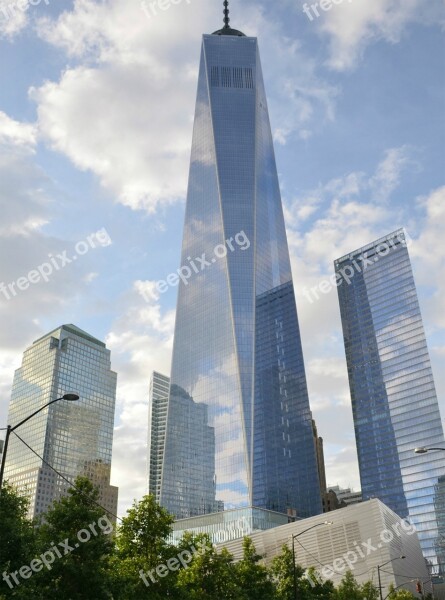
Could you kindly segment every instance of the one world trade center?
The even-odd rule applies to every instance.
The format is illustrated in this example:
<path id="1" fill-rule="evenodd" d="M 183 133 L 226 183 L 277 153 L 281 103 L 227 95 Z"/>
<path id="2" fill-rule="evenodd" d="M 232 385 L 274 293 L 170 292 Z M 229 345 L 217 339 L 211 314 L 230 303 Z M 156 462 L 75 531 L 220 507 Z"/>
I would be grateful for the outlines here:
<path id="1" fill-rule="evenodd" d="M 231 509 L 254 507 L 305 518 L 322 512 L 316 454 L 290 262 L 270 125 L 257 40 L 229 27 L 227 2 L 225 2 L 225 24 L 221 30 L 203 37 L 199 74 L 180 271 L 184 276 L 179 287 L 160 494 L 161 504 L 179 519 Z"/>

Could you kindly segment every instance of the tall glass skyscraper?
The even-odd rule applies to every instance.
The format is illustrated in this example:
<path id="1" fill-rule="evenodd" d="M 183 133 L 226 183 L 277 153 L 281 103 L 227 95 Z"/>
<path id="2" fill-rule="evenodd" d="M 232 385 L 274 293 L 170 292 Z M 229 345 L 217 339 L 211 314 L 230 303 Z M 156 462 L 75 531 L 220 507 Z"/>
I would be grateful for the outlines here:
<path id="1" fill-rule="evenodd" d="M 9 411 L 8 422 L 14 425 L 51 400 L 62 396 L 67 392 L 76 392 L 81 398 L 76 402 L 57 401 L 31 419 L 17 430 L 18 435 L 50 465 L 72 482 L 79 475 L 87 476 L 99 487 L 101 504 L 114 515 L 117 508 L 118 489 L 110 484 L 116 385 L 116 373 L 110 370 L 110 353 L 105 344 L 73 325 L 63 325 L 34 342 L 24 353 L 22 365 L 15 373 Z M 10 439 L 5 469 L 5 478 L 30 498 L 30 516 L 35 516 L 45 511 L 53 501 L 65 493 L 69 485 L 51 469 L 13 434 Z"/>
<path id="2" fill-rule="evenodd" d="M 422 446 L 444 446 L 444 436 L 427 345 L 404 230 L 398 230 L 335 261 L 336 272 L 359 461 L 363 499 L 378 498 L 402 517 L 410 517 L 417 527 L 424 555 L 436 573 L 440 548 L 445 540 L 443 490 L 445 460 L 442 452 L 415 455 L 413 449 Z"/>
<path id="3" fill-rule="evenodd" d="M 312 424 L 282 207 L 257 40 L 229 27 L 227 18 L 225 27 L 211 35 L 203 35 L 182 252 L 181 272 L 189 277 L 179 287 L 160 502 L 179 519 L 209 513 L 214 505 L 228 509 L 253 506 L 273 511 L 307 517 L 322 512 Z M 208 428 L 201 426 L 199 435 L 194 435 L 185 414 L 197 414 L 197 407 L 206 408 L 195 419 L 205 418 Z"/>

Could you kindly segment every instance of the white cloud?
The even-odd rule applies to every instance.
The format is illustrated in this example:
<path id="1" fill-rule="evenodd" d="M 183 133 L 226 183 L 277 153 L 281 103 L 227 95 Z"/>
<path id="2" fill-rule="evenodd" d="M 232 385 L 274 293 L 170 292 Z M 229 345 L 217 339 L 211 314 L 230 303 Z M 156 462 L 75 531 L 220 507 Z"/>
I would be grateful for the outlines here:
<path id="1" fill-rule="evenodd" d="M 322 127 L 325 122 L 334 120 L 336 102 L 340 92 L 338 87 L 322 79 L 317 73 L 318 65 L 315 59 L 304 52 L 297 41 L 288 39 L 278 25 L 272 23 L 264 22 L 259 29 L 261 53 L 264 73 L 266 80 L 266 95 L 269 91 L 269 86 L 274 93 L 269 95 L 269 103 L 274 119 L 272 123 L 273 136 L 276 143 L 283 145 L 287 144 L 289 138 L 296 134 L 299 139 L 306 140 L 313 136 L 313 131 Z"/>
<path id="2" fill-rule="evenodd" d="M 28 273 L 49 260 L 49 255 L 54 257 L 73 247 L 73 242 L 46 235 L 43 226 L 51 221 L 50 212 L 54 205 L 57 189 L 54 183 L 36 161 L 36 131 L 32 125 L 15 121 L 4 113 L 0 113 L 0 209 L 2 217 L 0 225 L 0 285 L 0 315 L 3 325 L 0 331 L 0 373 L 2 398 L 8 399 L 15 369 L 20 366 L 22 353 L 33 341 L 45 333 L 43 322 L 58 319 L 57 315 L 86 290 L 85 276 L 95 261 L 95 253 L 91 252 L 75 263 L 53 272 L 48 281 L 40 281 L 20 290 L 17 286 L 17 279 L 26 277 Z M 6 420 L 7 402 L 1 402 L 0 407 L 0 420 L 3 424 Z M 75 290 L 69 298 L 66 289 Z"/>
<path id="3" fill-rule="evenodd" d="M 321 436 L 325 438 L 327 471 L 328 480 L 359 487 L 349 388 L 337 292 L 334 284 L 328 294 L 319 292 L 318 284 L 333 275 L 333 260 L 404 225 L 403 218 L 408 219 L 411 202 L 407 202 L 404 209 L 388 201 L 400 184 L 407 165 L 418 164 L 412 159 L 413 149 L 404 146 L 387 150 L 372 174 L 352 173 L 333 179 L 295 200 L 286 209 L 286 217 L 301 331 L 311 405 Z M 417 286 L 429 285 L 429 295 L 422 294 L 421 303 L 428 308 L 424 312 L 426 327 L 434 330 L 445 329 L 443 305 L 445 275 L 442 249 L 445 220 L 445 186 L 417 201 L 418 210 L 417 231 L 409 231 L 414 240 L 410 247 Z M 445 397 L 445 382 L 440 369 L 436 365 L 435 372 L 439 398 Z M 312 296 L 312 303 L 308 300 L 306 292 L 317 285 L 319 301 Z M 310 216 L 310 223 L 301 220 L 306 210 Z M 351 439 L 350 445 L 344 446 L 348 431 Z M 439 364 L 440 354 L 435 352 L 434 363 Z"/>
<path id="4" fill-rule="evenodd" d="M 49 202 L 48 187 L 50 182 L 44 173 L 35 164 L 33 158 L 35 153 L 36 139 L 36 131 L 33 125 L 16 121 L 0 110 L 0 170 L 2 174 L 2 190 L 0 194 L 0 204 L 2 208 L 2 219 L 0 225 L 0 236 L 6 237 L 17 236 L 26 236 L 38 229 L 47 222 L 47 211 Z"/>
<path id="5" fill-rule="evenodd" d="M 0 110 L 0 144 L 10 143 L 14 146 L 26 148 L 28 152 L 32 152 L 36 143 L 36 127 L 32 124 L 22 123 L 14 120 L 5 113 Z"/>
<path id="6" fill-rule="evenodd" d="M 91 273 L 87 273 L 87 274 L 83 279 L 86 283 L 90 283 L 95 280 L 98 276 L 98 273 L 94 272 L 89 272 Z"/>
<path id="7" fill-rule="evenodd" d="M 126 67 L 113 66 L 100 69 L 81 67 L 65 71 L 58 83 L 49 82 L 31 92 L 32 96 L 39 104 L 38 111 L 39 123 L 42 133 L 53 149 L 66 154 L 79 169 L 92 171 L 98 176 L 104 188 L 126 205 L 134 209 L 143 209 L 149 212 L 154 211 L 160 202 L 170 202 L 184 195 L 186 183 L 186 166 L 192 129 L 190 115 L 176 110 L 178 103 L 193 107 L 192 86 L 187 74 L 181 73 L 174 82 L 161 83 L 154 89 L 149 75 L 141 77 L 140 66 Z"/>
<path id="8" fill-rule="evenodd" d="M 296 255 L 303 256 L 307 267 L 314 275 L 329 277 L 332 273 L 332 263 L 335 259 L 354 249 L 361 247 L 367 239 L 372 240 L 387 232 L 381 230 L 382 224 L 387 228 L 386 222 L 391 218 L 397 218 L 395 211 L 388 204 L 388 200 L 397 188 L 407 165 L 413 164 L 412 149 L 404 146 L 389 149 L 377 166 L 374 174 L 370 175 L 360 172 L 353 172 L 331 180 L 317 189 L 311 190 L 305 195 L 292 201 L 285 209 L 286 222 L 289 229 L 289 244 Z M 303 222 L 308 215 L 312 218 L 313 224 L 309 226 Z"/>
<path id="9" fill-rule="evenodd" d="M 445 329 L 445 316 L 443 308 L 443 299 L 445 295 L 445 264 L 443 258 L 443 234 L 445 226 L 445 185 L 432 191 L 428 196 L 418 199 L 418 206 L 423 213 L 423 217 L 420 223 L 418 236 L 409 247 L 409 251 L 416 269 L 416 280 L 419 285 L 428 287 L 429 293 L 423 300 L 423 312 L 428 326 L 434 329 Z"/>
<path id="10" fill-rule="evenodd" d="M 111 350 L 112 368 L 118 372 L 118 379 L 116 413 L 116 422 L 113 451 L 112 483 L 120 487 L 119 498 L 119 512 L 120 516 L 129 507 L 134 499 L 140 499 L 147 491 L 146 471 L 149 382 L 153 369 L 169 376 L 174 322 L 174 311 L 163 312 L 156 298 L 147 303 L 139 293 L 145 287 L 151 288 L 150 282 L 138 282 L 134 284 L 133 289 L 123 295 L 118 312 L 123 315 L 114 322 L 106 339 L 107 347 Z"/>
<path id="11" fill-rule="evenodd" d="M 41 38 L 66 53 L 78 65 L 68 67 L 57 81 L 49 81 L 30 92 L 38 107 L 38 121 L 43 137 L 53 149 L 64 154 L 80 169 L 93 172 L 112 196 L 131 208 L 153 212 L 162 204 L 176 201 L 185 195 L 196 87 L 199 40 L 196 31 L 209 31 L 207 23 L 214 22 L 214 8 L 202 0 L 197 0 L 193 5 L 183 2 L 150 19 L 146 18 L 139 3 L 132 4 L 122 0 L 97 3 L 90 0 L 76 0 L 72 10 L 66 10 L 56 19 L 41 18 L 37 27 Z M 333 118 L 337 89 L 321 80 L 316 74 L 316 62 L 304 54 L 296 41 L 285 37 L 279 25 L 264 18 L 258 6 L 246 7 L 246 20 L 238 26 L 251 35 L 261 32 L 262 57 L 274 67 L 268 68 L 274 90 L 280 91 L 273 97 L 274 111 L 277 117 L 275 138 L 283 145 L 294 132 L 306 139 L 311 135 L 311 126 L 321 113 L 321 121 Z M 185 110 L 178 110 L 178 106 L 189 107 Z"/>
<path id="12" fill-rule="evenodd" d="M 225 489 L 218 495 L 217 493 L 217 500 L 220 499 L 221 494 L 224 498 L 224 505 L 226 510 L 230 510 L 232 508 L 237 508 L 241 505 L 247 506 L 249 501 L 246 501 L 246 495 L 242 493 L 229 489 Z"/>
<path id="13" fill-rule="evenodd" d="M 39 125 L 44 137 L 54 149 L 66 155 L 79 169 L 91 171 L 97 175 L 103 187 L 114 197 L 127 206 L 152 212 L 162 203 L 171 203 L 183 197 L 186 189 L 187 167 L 191 140 L 199 42 L 196 33 L 199 23 L 192 28 L 183 27 L 184 20 L 191 19 L 190 6 L 186 3 L 174 6 L 168 11 L 151 20 L 146 18 L 139 3 L 129 3 L 123 0 L 98 3 L 87 0 L 76 0 L 73 9 L 62 13 L 56 21 L 46 18 L 39 21 L 39 33 L 42 38 L 79 62 L 78 66 L 66 69 L 58 82 L 47 82 L 38 89 L 31 90 L 31 96 L 38 104 Z M 204 9 L 200 17 L 202 22 L 208 12 Z M 176 110 L 178 106 L 189 107 L 187 111 Z"/>
<path id="14" fill-rule="evenodd" d="M 334 6 L 329 12 L 321 12 L 321 16 L 316 21 L 322 33 L 328 36 L 330 45 L 328 64 L 331 68 L 339 71 L 354 68 L 364 52 L 367 46 L 380 40 L 393 44 L 399 42 L 410 23 L 418 22 L 431 24 L 438 23 L 444 24 L 444 12 L 441 0 L 430 0 L 427 4 L 422 0 L 372 0 L 372 2 L 365 2 L 358 0 L 346 0 L 342 3 Z"/>
<path id="15" fill-rule="evenodd" d="M 413 151 L 407 146 L 403 146 L 398 148 L 393 148 L 386 151 L 385 157 L 378 166 L 376 173 L 371 179 L 369 183 L 371 188 L 375 194 L 374 198 L 378 201 L 386 201 L 391 196 L 392 192 L 398 188 L 404 170 L 410 167 L 420 168 L 419 164 L 411 156 Z"/>
<path id="16" fill-rule="evenodd" d="M 28 23 L 28 17 L 26 11 L 19 9 L 15 3 L 4 0 L 0 5 L 0 38 L 12 39 L 26 27 Z M 29 4 L 27 4 L 27 11 L 29 8 Z"/>
<path id="17" fill-rule="evenodd" d="M 340 487 L 349 487 L 357 490 L 361 490 L 357 456 L 354 440 L 348 446 L 338 446 L 327 444 L 324 447 L 328 489 L 336 485 L 340 485 Z"/>

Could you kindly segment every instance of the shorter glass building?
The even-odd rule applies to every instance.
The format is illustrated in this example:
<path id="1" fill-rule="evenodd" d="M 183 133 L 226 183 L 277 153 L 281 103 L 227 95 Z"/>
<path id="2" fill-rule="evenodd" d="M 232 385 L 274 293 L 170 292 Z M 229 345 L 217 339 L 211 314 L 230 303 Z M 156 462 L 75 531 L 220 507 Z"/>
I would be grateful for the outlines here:
<path id="1" fill-rule="evenodd" d="M 416 447 L 445 447 L 444 435 L 422 318 L 408 252 L 408 244 L 405 232 L 400 229 L 357 250 L 335 261 L 335 265 L 356 437 L 363 499 L 378 498 L 402 517 L 410 517 L 417 528 L 421 545 L 432 574 L 443 574 L 445 567 L 442 548 L 445 540 L 445 515 L 442 489 L 445 472 L 445 458 L 443 452 L 429 452 L 421 456 L 413 452 Z"/>
<path id="2" fill-rule="evenodd" d="M 148 493 L 153 495 L 159 504 L 160 498 L 160 492 L 164 451 L 165 436 L 170 378 L 155 371 L 154 371 L 151 376 L 149 395 L 148 439 L 147 448 L 148 448 L 147 467 Z"/>
<path id="3" fill-rule="evenodd" d="M 118 488 L 110 485 L 116 386 L 117 375 L 110 368 L 110 353 L 105 344 L 73 325 L 63 325 L 34 342 L 24 353 L 22 365 L 15 373 L 9 411 L 8 422 L 13 426 L 50 401 L 70 392 L 77 393 L 80 398 L 77 402 L 59 401 L 40 412 L 17 430 L 17 434 L 50 465 L 71 482 L 80 474 L 89 477 L 100 490 L 100 502 L 110 513 L 110 520 L 117 509 Z M 28 448 L 13 434 L 10 438 L 5 468 L 5 479 L 30 499 L 30 517 L 44 513 L 52 503 L 66 493 L 70 485 Z"/>
<path id="4" fill-rule="evenodd" d="M 239 539 L 258 531 L 264 531 L 293 521 L 294 519 L 281 513 L 258 508 L 247 507 L 247 508 L 236 509 L 184 519 L 177 520 L 173 525 L 173 531 L 169 539 L 174 543 L 178 543 L 181 538 L 186 531 L 196 534 L 205 533 L 210 536 L 212 543 L 216 544 Z"/>

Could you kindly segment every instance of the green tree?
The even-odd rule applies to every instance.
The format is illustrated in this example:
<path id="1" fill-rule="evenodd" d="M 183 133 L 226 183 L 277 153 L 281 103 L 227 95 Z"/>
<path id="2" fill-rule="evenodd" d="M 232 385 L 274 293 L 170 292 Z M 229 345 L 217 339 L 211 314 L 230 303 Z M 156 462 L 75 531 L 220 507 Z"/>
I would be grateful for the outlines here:
<path id="1" fill-rule="evenodd" d="M 401 589 L 395 590 L 394 585 L 390 583 L 389 591 L 388 600 L 416 600 L 416 596 L 415 596 L 409 591 L 405 589 Z"/>
<path id="2" fill-rule="evenodd" d="M 236 578 L 240 591 L 239 600 L 272 600 L 276 597 L 275 586 L 266 567 L 260 564 L 262 556 L 257 553 L 255 547 L 251 538 L 245 537 L 243 541 L 243 558 L 235 566 Z"/>
<path id="3" fill-rule="evenodd" d="M 110 561 L 114 548 L 113 535 L 113 525 L 104 509 L 96 504 L 99 495 L 98 491 L 86 477 L 78 477 L 75 481 L 75 487 L 69 489 L 67 495 L 54 502 L 38 528 L 38 547 L 36 555 L 45 566 L 22 585 L 21 590 L 25 599 L 29 597 L 35 600 L 59 600 L 64 597 L 73 600 L 85 600 L 91 598 L 98 600 L 106 600 L 111 598 L 110 585 Z"/>
<path id="4" fill-rule="evenodd" d="M 363 600 L 379 600 L 379 589 L 370 581 L 369 581 L 362 584 L 361 589 L 362 596 Z"/>
<path id="5" fill-rule="evenodd" d="M 295 600 L 294 581 L 294 564 L 292 551 L 287 545 L 283 545 L 281 553 L 273 559 L 270 571 L 276 584 L 276 595 L 278 600 Z M 295 567 L 295 572 L 297 592 L 297 598 L 300 600 L 311 600 L 311 585 L 303 576 L 305 571 L 298 563 Z"/>
<path id="6" fill-rule="evenodd" d="M 344 577 L 335 592 L 334 599 L 337 600 L 363 600 L 364 598 L 361 587 L 357 582 L 351 571 L 347 571 Z"/>
<path id="7" fill-rule="evenodd" d="M 197 551 L 187 567 L 178 572 L 177 585 L 183 597 L 189 600 L 239 600 L 243 597 L 236 581 L 236 569 L 233 563 L 233 556 L 224 548 L 218 553 L 216 549 L 211 543 L 210 538 L 204 534 L 193 537 L 184 536 L 183 542 L 189 545 L 191 540 Z"/>
<path id="8" fill-rule="evenodd" d="M 116 542 L 116 553 L 114 557 L 112 566 L 113 574 L 113 595 L 114 599 L 131 600 L 163 600 L 167 597 L 171 598 L 182 597 L 175 591 L 176 571 L 162 567 L 180 551 L 168 543 L 167 539 L 172 530 L 173 517 L 163 508 L 158 505 L 152 495 L 145 495 L 140 502 L 134 502 L 132 508 L 128 510 L 117 531 Z"/>
<path id="9" fill-rule="evenodd" d="M 28 564 L 35 557 L 36 539 L 33 523 L 27 517 L 29 505 L 28 499 L 19 495 L 12 486 L 5 482 L 0 493 L 0 572 L 2 576 L 0 583 L 0 597 L 7 598 L 17 595 L 17 584 L 9 574 L 14 573 L 24 565 Z M 22 582 L 23 580 L 16 575 L 18 581 Z"/>
<path id="10" fill-rule="evenodd" d="M 329 579 L 323 581 L 321 577 L 314 567 L 309 567 L 307 574 L 307 579 L 311 587 L 309 597 L 314 600 L 333 600 L 334 596 L 335 590 L 333 582 Z"/>

